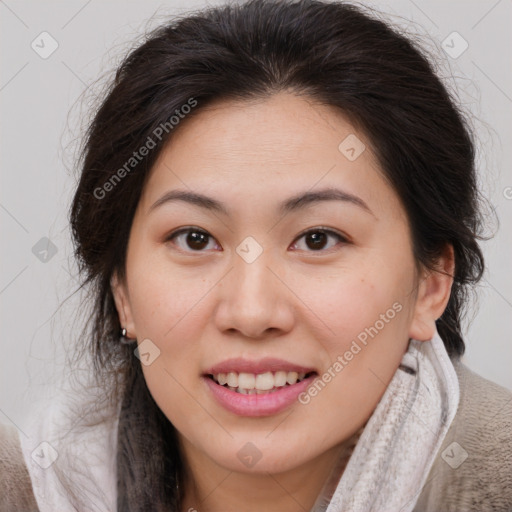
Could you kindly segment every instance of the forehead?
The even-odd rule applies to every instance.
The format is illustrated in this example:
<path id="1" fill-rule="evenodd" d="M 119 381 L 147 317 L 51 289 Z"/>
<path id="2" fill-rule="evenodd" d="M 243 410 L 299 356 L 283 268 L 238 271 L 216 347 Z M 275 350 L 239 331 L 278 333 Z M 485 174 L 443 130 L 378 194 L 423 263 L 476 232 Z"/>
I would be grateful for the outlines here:
<path id="1" fill-rule="evenodd" d="M 177 157 L 181 152 L 194 148 L 195 155 L 225 162 L 229 159 L 244 158 L 250 166 L 249 158 L 257 156 L 259 162 L 272 162 L 277 166 L 280 162 L 287 164 L 300 162 L 303 157 L 308 157 L 321 150 L 326 157 L 336 158 L 340 155 L 339 145 L 347 136 L 352 135 L 362 142 L 365 136 L 354 128 L 345 116 L 333 107 L 321 104 L 305 96 L 299 96 L 289 93 L 278 93 L 269 97 L 242 101 L 221 100 L 201 108 L 200 103 L 191 117 L 186 118 L 173 134 L 173 138 L 167 149 Z M 372 156 L 369 150 L 365 156 L 367 161 Z"/>
<path id="2" fill-rule="evenodd" d="M 182 121 L 161 153 L 151 171 L 143 196 L 146 209 L 163 193 L 173 188 L 187 189 L 199 192 L 209 191 L 211 195 L 222 196 L 233 203 L 245 203 L 250 199 L 282 199 L 301 191 L 329 187 L 342 187 L 346 192 L 360 196 L 375 207 L 400 208 L 396 195 L 384 178 L 372 151 L 370 141 L 359 131 L 335 108 L 320 104 L 307 97 L 286 93 L 280 93 L 263 99 L 244 101 L 218 101 L 202 108 L 199 102 L 194 115 Z"/>

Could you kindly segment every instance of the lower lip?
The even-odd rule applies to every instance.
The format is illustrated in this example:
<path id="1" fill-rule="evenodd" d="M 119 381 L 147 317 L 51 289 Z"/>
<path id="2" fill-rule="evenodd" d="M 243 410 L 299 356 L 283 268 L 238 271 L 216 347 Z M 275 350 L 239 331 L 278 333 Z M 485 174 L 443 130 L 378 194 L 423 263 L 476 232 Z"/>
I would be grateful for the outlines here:
<path id="1" fill-rule="evenodd" d="M 211 378 L 207 376 L 202 376 L 218 403 L 229 411 L 241 416 L 247 416 L 251 417 L 266 416 L 276 414 L 284 410 L 297 400 L 299 395 L 304 392 L 318 375 L 314 374 L 295 384 L 282 387 L 277 391 L 270 393 L 249 395 L 236 392 L 218 384 Z"/>

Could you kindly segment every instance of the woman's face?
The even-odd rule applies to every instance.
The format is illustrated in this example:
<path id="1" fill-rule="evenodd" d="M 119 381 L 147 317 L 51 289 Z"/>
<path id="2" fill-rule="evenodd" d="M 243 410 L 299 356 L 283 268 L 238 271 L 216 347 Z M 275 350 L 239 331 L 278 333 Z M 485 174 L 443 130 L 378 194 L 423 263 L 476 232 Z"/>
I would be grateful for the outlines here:
<path id="1" fill-rule="evenodd" d="M 307 463 L 346 440 L 367 421 L 399 365 L 410 338 L 427 340 L 434 334 L 434 321 L 443 311 L 451 285 L 430 281 L 417 273 L 406 214 L 395 192 L 382 176 L 366 138 L 337 111 L 304 98 L 282 92 L 264 100 L 249 102 L 219 102 L 181 122 L 150 173 L 134 218 L 128 246 L 125 283 L 114 283 L 115 298 L 122 324 L 138 340 L 143 373 L 155 402 L 178 430 L 185 453 L 230 471 L 263 473 L 287 471 Z M 220 385 L 225 379 L 242 393 Z M 169 198 L 180 191 L 182 199 Z"/>

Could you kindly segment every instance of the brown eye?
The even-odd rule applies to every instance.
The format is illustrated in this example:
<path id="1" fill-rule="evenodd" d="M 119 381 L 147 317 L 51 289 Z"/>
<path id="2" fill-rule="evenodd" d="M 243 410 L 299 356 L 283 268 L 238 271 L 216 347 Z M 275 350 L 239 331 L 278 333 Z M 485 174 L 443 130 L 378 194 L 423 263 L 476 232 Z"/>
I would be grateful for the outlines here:
<path id="1" fill-rule="evenodd" d="M 208 232 L 193 228 L 184 228 L 186 229 L 181 229 L 171 234 L 165 241 L 172 241 L 181 249 L 186 251 L 190 249 L 194 252 L 204 252 L 203 249 L 207 248 L 210 239 L 214 240 Z M 183 242 L 177 244 L 173 241 L 181 239 Z"/>
<path id="2" fill-rule="evenodd" d="M 348 241 L 345 237 L 338 233 L 334 231 L 326 229 L 322 229 L 316 228 L 317 229 L 310 230 L 302 234 L 297 240 L 304 238 L 305 240 L 306 251 L 309 252 L 318 252 L 324 250 L 328 244 L 330 238 L 336 238 L 339 242 L 348 243 Z M 332 244 L 329 248 L 333 247 Z"/>

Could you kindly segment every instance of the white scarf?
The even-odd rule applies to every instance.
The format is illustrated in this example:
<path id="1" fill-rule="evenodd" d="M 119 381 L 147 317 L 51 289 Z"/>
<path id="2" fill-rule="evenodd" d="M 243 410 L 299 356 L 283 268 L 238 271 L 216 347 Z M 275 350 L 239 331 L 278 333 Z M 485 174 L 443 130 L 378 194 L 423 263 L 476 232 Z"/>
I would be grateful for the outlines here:
<path id="1" fill-rule="evenodd" d="M 366 425 L 340 478 L 339 469 L 334 469 L 311 512 L 409 512 L 413 510 L 439 449 L 456 414 L 460 396 L 458 379 L 442 340 L 437 332 L 429 342 L 410 340 L 408 349 L 402 358 L 401 367 L 397 370 L 380 401 Z M 339 483 L 332 493 L 332 481 Z M 406 368 L 410 369 L 415 373 L 409 373 Z"/>
<path id="2" fill-rule="evenodd" d="M 454 418 L 459 402 L 459 386 L 456 374 L 441 338 L 436 333 L 432 340 L 427 342 L 411 340 L 401 363 L 364 429 L 340 479 L 339 468 L 333 470 L 311 512 L 412 512 L 439 449 Z M 69 397 L 43 403 L 32 416 L 29 425 L 25 430 L 29 437 L 20 436 L 23 455 L 32 481 L 35 496 L 40 512 L 66 512 L 76 510 L 83 512 L 114 512 L 116 508 L 116 451 L 119 408 L 107 402 L 92 413 L 82 412 L 82 418 L 77 422 L 76 410 L 81 406 L 76 397 L 70 401 Z M 78 494 L 75 498 L 70 496 L 57 477 L 56 466 L 62 469 Z M 106 391 L 98 390 L 96 406 Z M 413 374 L 403 369 L 408 367 Z M 57 453 L 57 459 L 50 465 Z"/>

